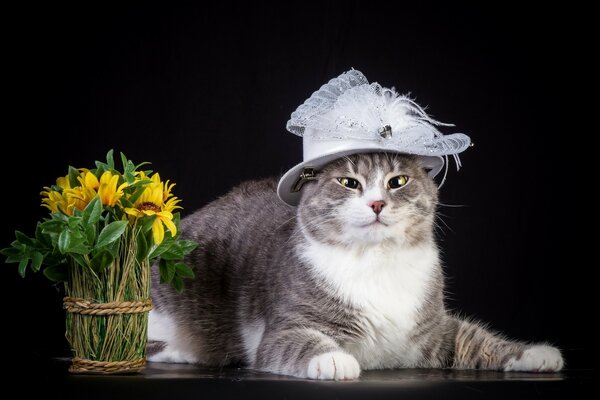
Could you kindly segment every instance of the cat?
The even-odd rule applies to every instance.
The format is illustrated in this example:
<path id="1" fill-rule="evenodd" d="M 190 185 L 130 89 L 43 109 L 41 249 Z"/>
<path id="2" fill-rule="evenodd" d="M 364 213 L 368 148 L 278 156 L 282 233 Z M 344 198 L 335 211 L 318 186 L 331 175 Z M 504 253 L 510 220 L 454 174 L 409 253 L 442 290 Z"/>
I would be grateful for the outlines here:
<path id="1" fill-rule="evenodd" d="M 182 238 L 197 240 L 199 246 L 186 261 L 195 268 L 195 278 L 187 280 L 183 294 L 178 294 L 167 285 L 159 285 L 157 273 L 153 276 L 152 295 L 154 306 L 149 318 L 149 361 L 197 363 L 210 366 L 241 364 L 253 369 L 304 378 L 346 380 L 359 378 L 361 370 L 407 367 L 430 368 L 486 369 L 510 371 L 559 371 L 564 365 L 559 349 L 545 344 L 530 344 L 508 340 L 477 323 L 454 316 L 446 310 L 444 303 L 444 279 L 434 235 L 438 190 L 417 157 L 388 153 L 370 153 L 348 156 L 331 162 L 317 174 L 317 180 L 306 182 L 299 207 L 292 207 L 279 200 L 276 193 L 277 179 L 245 182 L 222 197 L 181 221 Z"/>

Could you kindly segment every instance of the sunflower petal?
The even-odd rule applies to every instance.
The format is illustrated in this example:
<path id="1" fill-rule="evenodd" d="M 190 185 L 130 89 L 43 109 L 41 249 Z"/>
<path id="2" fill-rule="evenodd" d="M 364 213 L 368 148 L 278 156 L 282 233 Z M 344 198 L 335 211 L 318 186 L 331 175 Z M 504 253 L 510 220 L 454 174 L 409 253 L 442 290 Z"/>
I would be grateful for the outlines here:
<path id="1" fill-rule="evenodd" d="M 68 177 L 68 175 L 64 177 L 60 177 L 56 179 L 57 186 L 61 187 L 63 189 L 70 189 L 70 183 Z"/>
<path id="2" fill-rule="evenodd" d="M 85 175 L 85 186 L 88 188 L 97 189 L 99 186 L 99 182 L 95 175 L 91 172 L 87 172 Z"/>
<path id="3" fill-rule="evenodd" d="M 105 171 L 102 175 L 99 182 L 101 186 L 102 185 L 105 184 L 109 184 L 112 177 L 112 173 L 109 171 Z"/>
<path id="4" fill-rule="evenodd" d="M 156 214 L 160 217 L 168 219 L 172 219 L 173 218 L 173 214 L 171 212 L 167 211 L 161 211 L 157 213 Z"/>
<path id="5" fill-rule="evenodd" d="M 117 192 L 122 192 L 124 188 L 128 187 L 129 185 L 126 181 L 118 187 Z"/>
<path id="6" fill-rule="evenodd" d="M 182 208 L 181 206 L 177 205 L 181 200 L 176 197 L 172 197 L 164 204 L 163 209 L 170 212 L 176 209 L 178 209 Z"/>
<path id="7" fill-rule="evenodd" d="M 144 215 L 144 214 L 137 209 L 135 208 L 125 208 L 124 210 L 126 214 L 132 215 L 136 217 L 140 217 Z"/>
<path id="8" fill-rule="evenodd" d="M 162 222 L 157 218 L 154 222 L 152 226 L 152 232 L 154 244 L 158 245 L 163 241 L 164 237 L 164 230 Z"/>
<path id="9" fill-rule="evenodd" d="M 165 218 L 161 218 L 161 220 L 171 233 L 173 237 L 177 234 L 177 228 L 176 226 L 171 219 Z"/>

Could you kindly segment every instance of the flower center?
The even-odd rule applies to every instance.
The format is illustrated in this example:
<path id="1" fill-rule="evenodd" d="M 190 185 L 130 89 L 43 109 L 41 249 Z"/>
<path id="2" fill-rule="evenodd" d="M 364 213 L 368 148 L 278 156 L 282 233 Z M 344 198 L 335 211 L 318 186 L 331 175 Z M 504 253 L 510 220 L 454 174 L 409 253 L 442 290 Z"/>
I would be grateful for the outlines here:
<path id="1" fill-rule="evenodd" d="M 138 208 L 141 211 L 149 210 L 157 212 L 161 212 L 160 207 L 155 204 L 151 202 L 145 202 L 141 204 L 140 204 Z"/>

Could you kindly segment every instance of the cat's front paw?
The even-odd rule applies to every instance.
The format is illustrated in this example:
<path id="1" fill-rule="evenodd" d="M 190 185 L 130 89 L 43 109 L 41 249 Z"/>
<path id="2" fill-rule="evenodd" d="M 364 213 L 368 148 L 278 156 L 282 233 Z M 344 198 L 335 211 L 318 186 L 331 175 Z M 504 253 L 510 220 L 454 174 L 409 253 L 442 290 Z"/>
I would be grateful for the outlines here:
<path id="1" fill-rule="evenodd" d="M 333 351 L 316 356 L 311 359 L 308 366 L 307 377 L 311 379 L 332 380 L 350 380 L 358 378 L 360 374 L 360 367 L 358 362 L 352 355 L 339 351 Z"/>
<path id="2" fill-rule="evenodd" d="M 561 370 L 564 364 L 562 356 L 559 350 L 554 347 L 546 345 L 534 345 L 525 350 L 519 358 L 513 357 L 507 361 L 504 367 L 504 371 L 518 371 L 541 372 L 555 372 Z"/>

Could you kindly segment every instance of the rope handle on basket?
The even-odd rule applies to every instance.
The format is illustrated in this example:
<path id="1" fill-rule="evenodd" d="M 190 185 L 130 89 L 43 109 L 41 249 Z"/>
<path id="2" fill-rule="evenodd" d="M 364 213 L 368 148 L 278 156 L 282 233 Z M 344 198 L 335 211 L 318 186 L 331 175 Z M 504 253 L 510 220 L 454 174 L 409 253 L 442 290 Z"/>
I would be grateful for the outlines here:
<path id="1" fill-rule="evenodd" d="M 67 312 L 89 315 L 110 315 L 132 313 L 141 313 L 150 311 L 153 308 L 151 299 L 146 299 L 138 301 L 111 302 L 105 303 L 96 303 L 80 298 L 68 297 L 64 297 L 63 302 L 63 306 Z"/>

